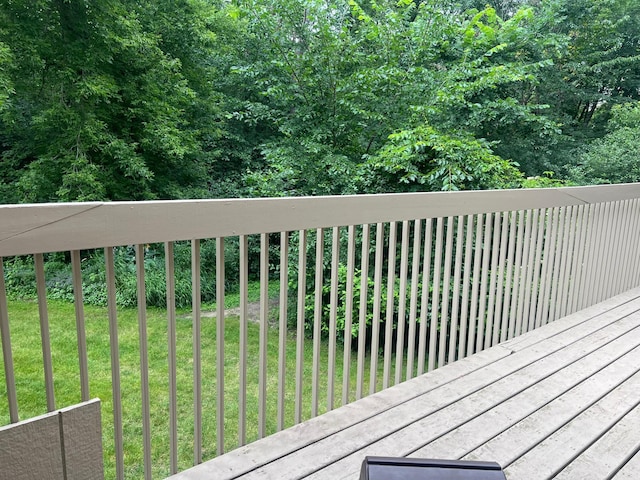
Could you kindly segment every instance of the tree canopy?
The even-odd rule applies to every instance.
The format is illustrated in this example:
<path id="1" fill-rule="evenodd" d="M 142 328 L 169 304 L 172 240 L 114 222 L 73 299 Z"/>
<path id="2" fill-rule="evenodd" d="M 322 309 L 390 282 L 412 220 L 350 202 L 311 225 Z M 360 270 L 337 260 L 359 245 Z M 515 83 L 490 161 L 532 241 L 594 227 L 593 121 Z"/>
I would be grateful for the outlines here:
<path id="1" fill-rule="evenodd" d="M 634 120 L 640 99 L 640 3 L 628 0 L 502 0 L 497 2 L 414 0 L 239 0 L 231 2 L 199 0 L 5 0 L 0 7 L 0 203 L 59 201 L 301 195 L 496 188 L 527 186 L 551 170 L 559 180 L 583 183 L 638 180 L 638 131 Z M 614 156 L 628 175 L 607 167 L 603 159 Z"/>

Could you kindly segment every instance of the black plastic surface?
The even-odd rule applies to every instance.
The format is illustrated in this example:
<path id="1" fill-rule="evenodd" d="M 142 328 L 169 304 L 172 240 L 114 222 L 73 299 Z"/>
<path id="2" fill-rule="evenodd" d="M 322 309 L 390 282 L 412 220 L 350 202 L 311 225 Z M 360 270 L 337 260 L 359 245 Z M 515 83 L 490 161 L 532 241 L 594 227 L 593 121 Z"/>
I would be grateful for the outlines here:
<path id="1" fill-rule="evenodd" d="M 360 480 L 507 480 L 499 464 L 495 462 L 423 459 L 409 458 L 375 457 L 366 457 L 362 464 Z"/>

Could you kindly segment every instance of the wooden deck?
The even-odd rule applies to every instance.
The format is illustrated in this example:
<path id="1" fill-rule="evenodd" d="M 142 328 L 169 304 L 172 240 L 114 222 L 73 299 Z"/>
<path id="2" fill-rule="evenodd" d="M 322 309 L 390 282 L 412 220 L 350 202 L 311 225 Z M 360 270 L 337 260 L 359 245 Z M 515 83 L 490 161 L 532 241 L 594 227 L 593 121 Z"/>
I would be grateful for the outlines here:
<path id="1" fill-rule="evenodd" d="M 367 455 L 489 460 L 501 463 L 509 479 L 559 478 L 564 479 L 638 479 L 640 473 L 640 287 L 494 347 L 241 448 L 174 476 L 174 480 L 217 479 L 357 479 L 362 460 Z"/>

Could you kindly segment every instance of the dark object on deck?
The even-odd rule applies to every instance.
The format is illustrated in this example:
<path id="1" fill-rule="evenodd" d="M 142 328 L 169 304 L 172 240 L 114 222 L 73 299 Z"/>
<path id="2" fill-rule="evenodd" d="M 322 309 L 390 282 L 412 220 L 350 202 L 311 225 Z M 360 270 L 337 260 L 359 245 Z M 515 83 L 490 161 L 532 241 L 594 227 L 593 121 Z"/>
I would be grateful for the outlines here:
<path id="1" fill-rule="evenodd" d="M 418 459 L 412 458 L 371 457 L 365 457 L 361 469 L 360 480 L 507 480 L 500 465 L 494 462 L 447 460 Z"/>

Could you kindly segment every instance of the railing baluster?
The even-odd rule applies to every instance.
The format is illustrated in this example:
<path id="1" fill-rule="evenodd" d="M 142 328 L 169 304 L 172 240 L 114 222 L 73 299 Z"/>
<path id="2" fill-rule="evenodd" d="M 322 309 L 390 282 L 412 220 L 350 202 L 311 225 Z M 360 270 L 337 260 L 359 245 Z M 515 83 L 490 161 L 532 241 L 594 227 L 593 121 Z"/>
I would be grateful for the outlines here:
<path id="1" fill-rule="evenodd" d="M 629 215 L 630 209 L 630 201 L 626 200 L 621 202 L 621 211 L 619 221 L 619 242 L 617 242 L 616 259 L 616 265 L 614 279 L 614 291 L 616 294 L 624 291 L 625 275 L 629 262 L 626 261 L 627 253 L 628 238 L 630 234 L 632 220 Z"/>
<path id="2" fill-rule="evenodd" d="M 239 288 L 239 307 L 240 311 L 239 320 L 239 386 L 238 407 L 239 413 L 238 440 L 239 446 L 246 445 L 247 387 L 247 361 L 248 339 L 248 237 L 242 234 L 239 238 L 239 251 L 240 255 L 239 268 L 239 279 L 240 283 Z M 298 397 L 296 394 L 296 407 L 298 404 Z M 301 420 L 296 416 L 296 423 Z"/>
<path id="3" fill-rule="evenodd" d="M 627 265 L 625 276 L 624 291 L 637 285 L 634 276 L 638 271 L 640 263 L 640 257 L 637 253 L 640 249 L 638 244 L 638 240 L 640 237 L 640 202 L 636 199 L 630 200 L 630 206 L 631 224 L 630 233 L 627 238 L 627 245 L 625 257 L 632 260 L 624 263 Z"/>
<path id="4" fill-rule="evenodd" d="M 307 230 L 299 230 L 298 260 L 297 304 L 296 348 L 296 382 L 295 405 L 295 424 L 300 423 L 302 419 L 303 381 L 304 362 L 305 320 L 306 290 L 307 244 Z"/>
<path id="5" fill-rule="evenodd" d="M 584 257 L 585 243 L 585 218 L 587 209 L 587 205 L 581 205 L 576 208 L 578 209 L 575 226 L 576 231 L 575 240 L 573 248 L 574 252 L 570 275 L 571 283 L 567 301 L 568 305 L 567 314 L 573 314 L 577 309 L 577 305 L 581 274 L 582 270 L 582 262 Z"/>
<path id="6" fill-rule="evenodd" d="M 604 231 L 604 219 L 606 218 L 605 205 L 604 203 L 597 203 L 594 215 L 594 229 L 593 250 L 594 254 L 592 258 L 588 284 L 589 288 L 588 301 L 588 305 L 594 305 L 597 301 L 599 276 L 600 277 L 602 273 L 600 270 L 600 260 L 602 256 L 602 238 L 609 233 Z"/>
<path id="7" fill-rule="evenodd" d="M 438 217 L 436 225 L 436 236 L 434 264 L 434 270 L 432 288 L 431 313 L 431 319 L 429 337 L 428 366 L 429 371 L 433 370 L 441 365 L 436 365 L 437 351 L 437 334 L 440 300 L 439 301 L 440 287 L 440 280 L 442 260 L 443 224 L 443 217 Z"/>
<path id="8" fill-rule="evenodd" d="M 143 460 L 145 480 L 150 480 L 152 476 L 151 451 L 150 397 L 149 386 L 148 346 L 147 327 L 146 290 L 145 281 L 144 258 L 144 245 L 139 244 L 135 246 L 136 264 L 137 296 L 138 330 L 139 333 L 141 396 L 142 430 L 143 434 Z"/>
<path id="9" fill-rule="evenodd" d="M 508 337 L 509 339 L 513 338 L 516 330 L 517 320 L 518 292 L 519 292 L 521 273 L 521 262 L 523 254 L 523 250 L 525 215 L 525 211 L 518 211 L 517 216 L 517 230 L 515 254 L 515 258 L 513 270 L 513 285 L 511 291 L 512 300 L 510 306 L 509 318 Z"/>
<path id="10" fill-rule="evenodd" d="M 401 250 L 400 271 L 399 300 L 398 311 L 396 349 L 395 384 L 401 383 L 404 355 L 404 335 L 406 304 L 406 293 L 408 269 L 409 224 L 409 221 L 403 221 Z"/>
<path id="11" fill-rule="evenodd" d="M 342 405 L 349 404 L 351 379 L 350 380 L 351 364 L 351 350 L 352 334 L 353 312 L 354 279 L 355 261 L 355 246 L 356 242 L 355 225 L 349 225 L 348 230 L 347 265 L 346 288 L 345 311 L 344 347 L 343 356 L 343 378 L 342 401 Z"/>
<path id="12" fill-rule="evenodd" d="M 558 312 L 558 318 L 563 318 L 566 314 L 566 305 L 569 280 L 569 268 L 572 260 L 574 235 L 573 236 L 575 222 L 576 208 L 575 206 L 568 206 L 568 217 L 565 223 L 565 231 L 563 237 L 563 245 L 561 262 L 560 279 L 560 283 L 557 301 L 559 307 Z"/>
<path id="13" fill-rule="evenodd" d="M 518 280 L 517 297 L 518 299 L 516 312 L 515 331 L 514 336 L 518 336 L 526 330 L 523 327 L 523 318 L 525 299 L 527 284 L 527 280 L 530 252 L 532 220 L 532 212 L 529 210 L 523 212 L 524 233 L 519 272 L 517 279 Z"/>
<path id="14" fill-rule="evenodd" d="M 82 286 L 81 259 L 79 250 L 75 250 L 71 252 L 72 274 L 72 278 L 74 297 L 74 305 L 76 324 L 76 331 L 78 346 L 78 353 L 80 377 L 81 395 L 82 402 L 90 400 L 89 386 L 86 336 L 84 312 L 84 306 Z"/>
<path id="15" fill-rule="evenodd" d="M 397 226 L 396 222 L 391 222 L 390 227 L 388 253 L 387 288 L 387 296 L 385 334 L 383 373 L 383 389 L 388 388 L 391 382 L 392 337 L 394 312 L 395 302 L 394 298 L 396 266 L 396 244 Z"/>
<path id="16" fill-rule="evenodd" d="M 313 343 L 312 391 L 312 402 L 311 413 L 312 417 L 318 416 L 319 390 L 319 365 L 321 342 L 322 297 L 323 284 L 324 280 L 323 276 L 324 272 L 323 262 L 324 252 L 324 230 L 321 228 L 316 230 L 316 243 L 314 299 Z"/>
<path id="17" fill-rule="evenodd" d="M 467 351 L 466 356 L 472 355 L 475 351 L 475 345 L 476 327 L 478 318 L 479 296 L 478 298 L 481 273 L 481 261 L 483 234 L 483 230 L 484 214 L 478 214 L 476 217 L 476 223 L 474 235 L 475 240 L 474 245 L 473 276 L 472 280 L 471 301 L 471 307 L 470 312 L 467 345 Z"/>
<path id="18" fill-rule="evenodd" d="M 560 213 L 560 208 L 553 208 L 551 216 L 551 235 L 549 243 L 549 255 L 547 261 L 547 270 L 545 275 L 546 281 L 544 296 L 542 323 L 542 326 L 553 320 L 550 315 L 550 305 L 552 301 L 552 286 L 557 280 L 555 277 L 554 266 L 559 255 L 557 241 L 559 227 Z"/>
<path id="19" fill-rule="evenodd" d="M 566 245 L 566 240 L 565 236 L 566 232 L 566 219 L 568 207 L 561 207 L 559 210 L 559 221 L 557 229 L 557 239 L 552 280 L 550 306 L 549 321 L 555 321 L 558 317 L 556 310 L 558 306 L 559 293 L 562 280 L 561 275 L 562 269 L 561 271 L 563 252 Z"/>
<path id="20" fill-rule="evenodd" d="M 449 301 L 451 274 L 451 264 L 453 244 L 453 223 L 454 217 L 450 216 L 447 220 L 444 264 L 443 289 L 441 305 L 440 337 L 439 339 L 440 343 L 438 353 L 438 364 L 442 366 L 446 363 L 447 334 L 450 321 L 449 314 Z"/>
<path id="21" fill-rule="evenodd" d="M 285 429 L 285 415 L 286 369 L 287 320 L 288 284 L 288 255 L 289 245 L 288 232 L 280 232 L 280 271 L 279 306 L 279 341 L 278 384 L 278 430 Z M 330 360 L 330 368 L 336 362 Z"/>
<path id="22" fill-rule="evenodd" d="M 484 349 L 488 348 L 493 345 L 493 339 L 495 303 L 498 269 L 499 249 L 501 234 L 500 226 L 501 216 L 500 212 L 494 212 L 494 222 L 492 232 L 491 269 L 489 284 L 487 315 L 486 330 L 484 338 Z"/>
<path id="23" fill-rule="evenodd" d="M 370 379 L 369 390 L 370 394 L 376 393 L 377 387 L 378 355 L 380 328 L 381 306 L 381 293 L 384 241 L 384 223 L 378 223 L 376 229 L 376 239 L 375 254 L 374 275 L 373 310 L 370 369 Z"/>
<path id="24" fill-rule="evenodd" d="M 492 214 L 486 214 L 486 219 L 482 243 L 482 266 L 480 290 L 480 299 L 478 313 L 478 318 L 476 334 L 476 352 L 481 351 L 483 347 L 484 325 L 486 313 L 487 287 L 489 268 L 490 246 L 491 230 L 492 224 L 491 220 Z"/>
<path id="25" fill-rule="evenodd" d="M 458 359 L 463 358 L 467 356 L 466 344 L 468 325 L 469 290 L 471 270 L 472 272 L 473 240 L 474 233 L 473 230 L 473 215 L 467 215 L 466 220 L 466 235 L 465 244 L 464 267 L 464 273 L 462 299 L 462 304 L 460 322 L 460 328 L 458 352 Z"/>
<path id="26" fill-rule="evenodd" d="M 456 348 L 458 337 L 459 307 L 460 307 L 460 288 L 461 272 L 463 252 L 464 224 L 464 216 L 458 216 L 456 220 L 456 232 L 455 255 L 455 260 L 452 299 L 451 322 L 448 355 L 448 364 L 456 360 Z"/>
<path id="27" fill-rule="evenodd" d="M 332 253 L 330 303 L 329 343 L 328 354 L 327 387 L 327 411 L 333 410 L 334 406 L 335 378 L 336 354 L 337 318 L 338 297 L 339 281 L 338 276 L 340 249 L 340 231 L 339 227 L 334 227 L 332 237 Z"/>
<path id="28" fill-rule="evenodd" d="M 416 325 L 418 293 L 418 284 L 420 268 L 421 250 L 422 220 L 415 220 L 414 225 L 414 236 L 412 256 L 412 266 L 409 323 L 407 353 L 407 360 L 406 379 L 408 380 L 413 377 L 414 371 L 415 345 Z"/>
<path id="29" fill-rule="evenodd" d="M 492 345 L 497 344 L 500 340 L 502 325 L 501 321 L 502 315 L 505 265 L 507 256 L 508 242 L 509 213 L 504 211 L 501 215 L 501 223 L 500 246 L 497 284 L 496 287 L 496 294 L 493 332 Z"/>
<path id="30" fill-rule="evenodd" d="M 8 310 L 4 272 L 3 259 L 4 258 L 0 257 L 0 338 L 2 346 L 5 380 L 9 410 L 9 414 L 11 423 L 17 423 L 19 420 L 16 390 L 12 352 L 10 337 L 10 331 L 8 315 Z"/>
<path id="31" fill-rule="evenodd" d="M 169 413 L 170 447 L 171 473 L 177 473 L 178 467 L 177 412 L 177 350 L 176 346 L 177 342 L 175 300 L 175 278 L 174 255 L 174 242 L 166 242 L 165 247 L 166 279 L 166 295 L 168 326 L 168 355 L 169 377 Z"/>
<path id="32" fill-rule="evenodd" d="M 418 359 L 417 374 L 420 375 L 424 373 L 425 365 L 425 360 L 427 344 L 427 323 L 428 307 L 430 287 L 432 244 L 432 219 L 426 219 L 425 228 L 423 258 L 423 278 L 421 296 L 420 326 L 419 333 Z"/>
<path id="33" fill-rule="evenodd" d="M 120 380 L 119 351 L 116 297 L 114 262 L 114 254 L 113 247 L 107 247 L 104 249 L 105 257 L 105 264 L 107 288 L 107 295 L 110 349 L 112 389 L 113 414 L 114 420 L 114 437 L 116 468 L 116 478 L 120 480 L 124 479 L 123 427 L 122 420 L 122 410 Z M 175 467 L 177 472 L 177 465 L 172 461 L 172 474 Z"/>
<path id="34" fill-rule="evenodd" d="M 584 222 L 585 226 L 584 239 L 582 255 L 580 277 L 578 293 L 577 308 L 578 310 L 586 307 L 588 300 L 587 292 L 588 288 L 587 280 L 589 272 L 591 268 L 594 233 L 594 205 L 589 204 L 586 207 Z"/>
<path id="35" fill-rule="evenodd" d="M 193 368 L 194 408 L 194 464 L 198 464 L 202 462 L 202 376 L 201 353 L 201 262 L 200 253 L 201 249 L 200 240 L 194 238 L 191 242 L 191 263 L 192 285 L 192 336 Z"/>
<path id="36" fill-rule="evenodd" d="M 533 277 L 531 286 L 530 305 L 528 313 L 525 311 L 528 316 L 528 327 L 527 331 L 532 330 L 536 328 L 537 309 L 538 305 L 538 299 L 541 293 L 540 286 L 540 278 L 542 263 L 542 251 L 544 242 L 545 230 L 545 209 L 536 210 L 537 221 L 536 228 L 537 233 L 536 238 L 536 246 L 533 264 Z"/>
<path id="37" fill-rule="evenodd" d="M 266 424 L 267 414 L 267 361 L 268 333 L 269 327 L 268 323 L 269 279 L 269 235 L 263 232 L 260 236 L 260 334 L 259 347 L 259 370 L 258 393 L 258 438 L 264 438 L 267 434 Z M 316 391 L 316 402 L 317 400 L 317 389 Z"/>
<path id="38" fill-rule="evenodd" d="M 509 232 L 508 251 L 506 265 L 507 270 L 506 275 L 506 279 L 504 285 L 504 298 L 502 312 L 500 340 L 502 342 L 509 338 L 509 326 L 511 322 L 511 299 L 513 294 L 512 285 L 512 280 L 514 273 L 514 261 L 516 244 L 517 216 L 516 210 L 509 213 Z"/>
<path id="39" fill-rule="evenodd" d="M 619 264 L 617 260 L 620 242 L 613 241 L 609 246 L 609 261 L 607 262 L 608 268 L 607 282 L 607 287 L 605 291 L 606 299 L 618 293 L 616 290 L 616 279 L 619 274 Z M 613 203 L 613 212 L 611 219 L 610 239 L 619 239 L 623 238 L 623 225 L 620 219 L 622 215 L 621 211 L 623 207 L 622 202 L 618 201 Z"/>
<path id="40" fill-rule="evenodd" d="M 521 332 L 525 333 L 532 328 L 532 323 L 530 313 L 531 297 L 533 293 L 534 289 L 532 284 L 535 270 L 537 269 L 537 265 L 535 257 L 538 246 L 538 233 L 539 211 L 535 209 L 529 212 L 529 216 L 531 217 L 530 242 L 527 249 L 528 253 L 528 257 L 526 265 L 526 270 L 524 294 L 524 300 L 522 316 L 522 323 Z"/>
<path id="41" fill-rule="evenodd" d="M 55 399 L 51 353 L 51 349 L 47 303 L 43 255 L 40 253 L 34 255 L 39 316 L 40 323 L 41 343 L 44 371 L 45 385 L 47 408 L 49 412 L 55 410 Z"/>
<path id="42" fill-rule="evenodd" d="M 216 422 L 217 426 L 216 439 L 216 450 L 218 455 L 224 454 L 224 422 L 225 404 L 224 399 L 225 372 L 224 365 L 225 353 L 224 349 L 225 345 L 225 263 L 224 238 L 220 237 L 216 239 L 216 375 L 217 379 L 216 410 Z"/>
<path id="43" fill-rule="evenodd" d="M 361 262 L 361 279 L 359 305 L 358 341 L 357 356 L 357 369 L 356 392 L 356 399 L 362 398 L 364 389 L 365 345 L 366 337 L 366 318 L 368 310 L 367 302 L 368 284 L 369 252 L 369 240 L 370 228 L 369 224 L 363 224 L 362 229 Z"/>

